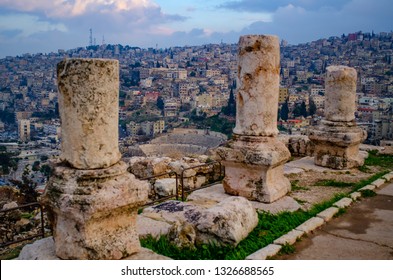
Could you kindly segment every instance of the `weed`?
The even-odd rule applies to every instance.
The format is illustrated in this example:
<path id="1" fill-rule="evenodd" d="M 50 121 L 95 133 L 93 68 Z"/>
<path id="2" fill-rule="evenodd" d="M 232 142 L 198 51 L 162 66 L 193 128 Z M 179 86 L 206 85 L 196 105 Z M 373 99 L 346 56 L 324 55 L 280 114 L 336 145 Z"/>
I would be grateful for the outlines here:
<path id="1" fill-rule="evenodd" d="M 298 185 L 299 181 L 300 180 L 293 180 L 295 181 L 291 181 L 291 189 L 292 191 L 305 190 L 309 190 L 309 188 L 301 186 Z"/>
<path id="2" fill-rule="evenodd" d="M 365 189 L 367 190 L 362 190 L 360 191 L 362 195 L 362 197 L 373 197 L 377 195 L 376 192 L 375 192 L 371 190 Z"/>
<path id="3" fill-rule="evenodd" d="M 285 243 L 281 248 L 279 252 L 280 255 L 285 255 L 283 254 L 287 255 L 295 253 L 296 250 L 294 245 L 291 245 L 287 243 Z"/>
<path id="4" fill-rule="evenodd" d="M 334 217 L 338 217 L 342 215 L 348 211 L 344 208 L 339 208 L 339 210 L 334 216 Z"/>
<path id="5" fill-rule="evenodd" d="M 354 185 L 354 183 L 343 182 L 332 180 L 320 180 L 315 183 L 315 185 L 319 186 L 323 186 L 340 187 L 349 187 Z"/>
<path id="6" fill-rule="evenodd" d="M 294 199 L 295 201 L 302 205 L 306 203 L 307 201 L 295 198 Z"/>
<path id="7" fill-rule="evenodd" d="M 360 166 L 359 165 L 358 170 L 364 173 L 369 173 L 371 171 L 370 168 L 366 167 L 368 166 L 362 165 L 364 166 Z"/>
<path id="8" fill-rule="evenodd" d="M 391 155 L 382 155 L 377 153 L 379 152 L 375 151 L 371 151 L 370 150 L 369 155 L 365 160 L 365 161 L 364 165 L 369 166 L 378 166 L 389 169 L 393 169 L 393 156 Z"/>

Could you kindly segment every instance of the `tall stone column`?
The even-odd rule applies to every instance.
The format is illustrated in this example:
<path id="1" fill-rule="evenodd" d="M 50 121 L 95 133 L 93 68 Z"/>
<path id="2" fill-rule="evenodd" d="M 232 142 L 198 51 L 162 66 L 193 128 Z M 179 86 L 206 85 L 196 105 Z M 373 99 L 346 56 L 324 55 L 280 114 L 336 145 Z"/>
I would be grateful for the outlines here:
<path id="1" fill-rule="evenodd" d="M 314 161 L 316 165 L 337 169 L 344 169 L 356 167 L 363 164 L 364 160 L 359 154 L 359 145 L 366 137 L 366 133 L 360 128 L 356 126 L 355 118 L 356 102 L 356 90 L 357 74 L 354 68 L 343 66 L 329 66 L 327 69 L 325 84 L 325 118 L 320 125 L 311 129 L 309 133 L 309 138 L 315 145 L 315 152 Z"/>
<path id="2" fill-rule="evenodd" d="M 118 61 L 98 59 L 66 59 L 58 64 L 59 108 L 61 120 L 62 136 L 61 156 L 59 162 L 54 165 L 54 173 L 49 181 L 43 197 L 43 202 L 47 207 L 53 230 L 56 255 L 62 259 L 121 259 L 139 251 L 140 247 L 136 226 L 137 208 L 147 200 L 148 182 L 139 181 L 131 174 L 127 172 L 127 165 L 119 160 L 121 156 L 118 147 L 118 94 L 119 76 Z"/>
<path id="3" fill-rule="evenodd" d="M 217 153 L 221 158 L 226 170 L 226 174 L 223 183 L 225 191 L 230 194 L 243 196 L 249 199 L 270 203 L 284 196 L 290 189 L 290 183 L 283 173 L 283 165 L 290 157 L 289 151 L 282 142 L 275 138 L 278 133 L 277 124 L 280 61 L 279 42 L 277 36 L 254 35 L 240 36 L 238 55 L 238 81 L 236 126 L 233 131 L 233 140 L 228 143 L 227 147 L 221 147 L 217 149 Z"/>

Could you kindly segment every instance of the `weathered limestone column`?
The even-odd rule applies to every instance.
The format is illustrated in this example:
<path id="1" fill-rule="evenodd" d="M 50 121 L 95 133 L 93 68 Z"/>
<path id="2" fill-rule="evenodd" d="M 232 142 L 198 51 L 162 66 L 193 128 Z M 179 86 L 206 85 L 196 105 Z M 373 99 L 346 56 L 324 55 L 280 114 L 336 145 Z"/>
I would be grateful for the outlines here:
<path id="1" fill-rule="evenodd" d="M 354 68 L 343 66 L 328 66 L 325 83 L 325 118 L 321 123 L 321 125 L 310 130 L 309 135 L 310 140 L 315 144 L 315 154 L 314 161 L 316 165 L 337 169 L 345 169 L 360 166 L 364 163 L 364 159 L 359 154 L 359 145 L 366 137 L 366 133 L 360 128 L 356 126 L 355 118 L 356 102 L 356 88 L 357 74 Z"/>
<path id="2" fill-rule="evenodd" d="M 66 59 L 58 64 L 59 106 L 62 129 L 62 154 L 59 162 L 54 165 L 54 173 L 49 181 L 42 201 L 46 206 L 53 229 L 56 255 L 62 259 L 121 259 L 139 251 L 140 247 L 136 226 L 137 208 L 147 200 L 148 182 L 139 181 L 131 174 L 127 172 L 127 165 L 121 161 L 118 146 L 118 62 L 114 60 L 92 59 Z"/>
<path id="3" fill-rule="evenodd" d="M 233 131 L 236 135 L 261 136 L 276 136 L 278 133 L 277 124 L 278 102 L 279 82 L 280 60 L 280 50 L 278 44 L 278 38 L 274 36 L 242 36 L 239 41 L 238 60 L 238 76 L 239 86 L 237 96 L 237 109 L 236 126 Z"/>
<path id="4" fill-rule="evenodd" d="M 119 65 L 117 60 L 89 59 L 75 59 L 71 60 L 67 59 L 59 63 L 57 71 L 58 79 L 58 85 L 60 93 L 59 98 L 59 111 L 61 116 L 62 128 L 61 157 L 72 166 L 79 169 L 92 169 L 108 167 L 118 162 L 121 157 L 118 146 L 118 107 Z"/>
<path id="5" fill-rule="evenodd" d="M 221 158 L 226 170 L 226 174 L 223 183 L 225 191 L 230 194 L 243 196 L 249 199 L 270 203 L 286 195 L 290 188 L 289 180 L 283 175 L 283 165 L 290 157 L 289 151 L 283 143 L 275 138 L 278 133 L 277 126 L 278 99 L 279 93 L 279 78 L 280 62 L 279 41 L 276 36 L 254 35 L 240 36 L 238 55 L 238 82 L 236 126 L 233 131 L 233 140 L 228 143 L 227 147 L 221 147 L 217 149 L 217 153 Z"/>

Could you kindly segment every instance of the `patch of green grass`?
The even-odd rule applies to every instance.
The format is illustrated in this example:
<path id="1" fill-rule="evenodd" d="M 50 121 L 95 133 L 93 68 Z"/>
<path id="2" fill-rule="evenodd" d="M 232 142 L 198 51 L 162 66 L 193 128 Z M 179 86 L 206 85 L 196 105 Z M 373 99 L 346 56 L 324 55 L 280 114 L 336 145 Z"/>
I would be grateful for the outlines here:
<path id="1" fill-rule="evenodd" d="M 340 187 L 350 187 L 354 185 L 354 183 L 342 182 L 334 180 L 320 180 L 315 183 L 316 186 L 323 186 Z"/>
<path id="2" fill-rule="evenodd" d="M 291 245 L 287 243 L 285 243 L 281 248 L 279 252 L 280 255 L 287 255 L 295 253 L 296 250 L 294 245 Z"/>
<path id="3" fill-rule="evenodd" d="M 370 168 L 365 165 L 361 166 L 360 167 L 359 165 L 358 170 L 364 173 L 369 173 L 371 171 Z"/>
<path id="4" fill-rule="evenodd" d="M 306 203 L 307 201 L 296 198 L 294 198 L 295 201 L 302 205 Z"/>
<path id="5" fill-rule="evenodd" d="M 10 260 L 14 259 L 18 257 L 23 247 L 23 245 L 16 247 L 10 250 L 6 253 L 1 255 L 0 258 L 0 260 Z"/>
<path id="6" fill-rule="evenodd" d="M 338 217 L 342 215 L 347 212 L 347 209 L 343 208 L 339 208 L 339 211 L 332 217 Z"/>
<path id="7" fill-rule="evenodd" d="M 300 180 L 294 180 L 292 181 L 291 182 L 291 189 L 292 191 L 305 190 L 309 190 L 309 188 L 301 186 L 298 185 L 299 181 Z"/>
<path id="8" fill-rule="evenodd" d="M 362 195 L 362 197 L 373 197 L 377 195 L 376 192 L 375 192 L 371 190 L 365 189 L 367 190 L 361 190 L 360 192 Z"/>
<path id="9" fill-rule="evenodd" d="M 369 184 L 390 172 L 387 170 L 386 170 L 375 174 L 366 179 L 364 179 L 355 184 L 354 183 L 353 191 L 355 191 Z"/>
<path id="10" fill-rule="evenodd" d="M 368 158 L 365 159 L 364 165 L 367 166 L 378 166 L 389 169 L 393 169 L 393 156 L 391 155 L 384 155 L 378 154 L 378 151 L 371 151 L 367 154 L 369 155 Z"/>

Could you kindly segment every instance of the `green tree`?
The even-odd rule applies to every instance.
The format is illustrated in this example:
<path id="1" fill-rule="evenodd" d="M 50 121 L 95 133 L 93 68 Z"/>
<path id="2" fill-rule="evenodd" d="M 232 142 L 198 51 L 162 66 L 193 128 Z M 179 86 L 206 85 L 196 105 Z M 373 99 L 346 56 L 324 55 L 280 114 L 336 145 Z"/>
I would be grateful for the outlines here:
<path id="1" fill-rule="evenodd" d="M 228 116 L 236 116 L 236 102 L 234 97 L 233 88 L 231 88 L 228 102 L 227 106 L 226 106 L 222 108 L 222 113 L 223 113 Z"/>
<path id="2" fill-rule="evenodd" d="M 158 108 L 162 111 L 164 110 L 164 104 L 165 106 L 163 98 L 160 96 L 157 98 L 157 102 L 156 104 Z"/>
<path id="3" fill-rule="evenodd" d="M 317 109 L 315 102 L 314 103 L 313 99 L 310 99 L 309 108 L 308 114 L 311 116 L 312 116 L 316 113 Z"/>
<path id="4" fill-rule="evenodd" d="M 40 161 L 36 161 L 33 163 L 32 170 L 35 171 L 39 171 L 40 169 Z"/>
<path id="5" fill-rule="evenodd" d="M 14 184 L 19 190 L 23 198 L 23 203 L 28 203 L 37 202 L 38 194 L 37 189 L 36 191 L 37 185 L 37 183 L 33 182 L 30 178 L 30 172 L 28 168 L 27 164 L 22 175 L 22 181 L 16 180 L 10 180 L 10 182 Z"/>
<path id="6" fill-rule="evenodd" d="M 282 106 L 280 112 L 280 118 L 285 121 L 289 120 L 288 119 L 289 112 L 288 101 L 286 100 L 284 104 Z"/>

